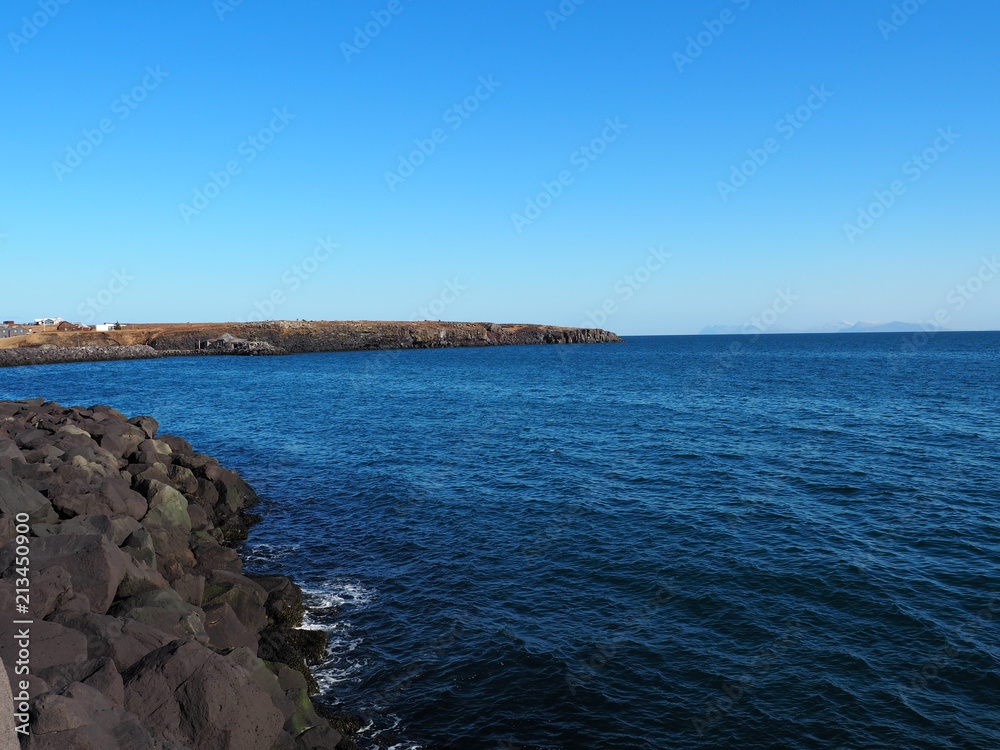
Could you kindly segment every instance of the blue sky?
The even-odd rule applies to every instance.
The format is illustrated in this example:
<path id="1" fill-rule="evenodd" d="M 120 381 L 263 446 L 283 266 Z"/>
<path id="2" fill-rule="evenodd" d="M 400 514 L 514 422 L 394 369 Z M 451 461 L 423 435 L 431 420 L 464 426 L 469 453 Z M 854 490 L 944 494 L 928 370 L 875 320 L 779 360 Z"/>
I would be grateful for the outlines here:
<path id="1" fill-rule="evenodd" d="M 884 2 L 811 4 L 754 0 L 529 2 L 287 2 L 212 0 L 138 3 L 8 0 L 0 14 L 0 82 L 8 108 L 0 123 L 0 317 L 21 320 L 50 315 L 88 322 L 222 321 L 252 318 L 481 320 L 603 326 L 624 334 L 693 333 L 711 324 L 739 325 L 769 309 L 782 308 L 776 328 L 806 328 L 840 319 L 928 321 L 944 309 L 950 329 L 1000 329 L 1000 274 L 991 270 L 1000 235 L 996 177 L 1000 172 L 1000 9 L 994 3 Z"/>

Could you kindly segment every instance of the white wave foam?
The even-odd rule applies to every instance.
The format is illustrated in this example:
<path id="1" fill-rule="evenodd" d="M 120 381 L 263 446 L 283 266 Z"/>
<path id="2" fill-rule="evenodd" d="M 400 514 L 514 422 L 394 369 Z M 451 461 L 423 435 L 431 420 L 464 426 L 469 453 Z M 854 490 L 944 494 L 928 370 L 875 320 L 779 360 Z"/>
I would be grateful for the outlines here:
<path id="1" fill-rule="evenodd" d="M 368 589 L 359 583 L 343 581 L 332 581 L 317 587 L 303 587 L 306 609 L 323 610 L 349 607 L 355 609 L 366 607 L 376 598 L 376 592 Z"/>
<path id="2" fill-rule="evenodd" d="M 329 694 L 338 684 L 357 680 L 364 671 L 368 662 L 354 653 L 364 642 L 364 638 L 358 634 L 350 619 L 350 614 L 367 607 L 376 597 L 376 592 L 366 588 L 358 582 L 346 581 L 331 581 L 315 587 L 303 587 L 304 602 L 306 610 L 301 629 L 325 631 L 329 638 L 324 661 L 313 669 L 313 674 L 322 693 Z"/>
<path id="3" fill-rule="evenodd" d="M 245 562 L 278 562 L 297 554 L 300 548 L 299 544 L 274 544 L 261 542 L 246 546 L 242 552 Z"/>
<path id="4" fill-rule="evenodd" d="M 391 715 L 385 718 L 391 719 L 392 724 L 372 731 L 375 723 L 370 721 L 368 725 L 357 733 L 358 735 L 372 740 L 376 740 L 380 734 L 387 732 L 398 730 L 401 725 L 401 721 L 399 716 Z M 386 748 L 386 750 L 422 750 L 423 746 L 412 742 L 404 741 L 392 745 Z"/>

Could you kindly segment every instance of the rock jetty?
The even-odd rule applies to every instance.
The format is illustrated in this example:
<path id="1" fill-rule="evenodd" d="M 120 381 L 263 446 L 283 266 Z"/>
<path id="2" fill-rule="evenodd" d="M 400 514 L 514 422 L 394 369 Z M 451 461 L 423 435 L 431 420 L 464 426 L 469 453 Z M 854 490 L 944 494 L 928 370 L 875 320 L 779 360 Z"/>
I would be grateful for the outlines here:
<path id="1" fill-rule="evenodd" d="M 326 635 L 301 628 L 304 611 L 301 590 L 286 576 L 246 576 L 232 543 L 245 539 L 250 525 L 260 519 L 247 511 L 258 498 L 247 482 L 177 436 L 158 434 L 158 421 L 146 415 L 128 419 L 110 406 L 68 407 L 40 400 L 0 402 L 0 658 L 11 686 L 22 750 L 325 750 L 343 746 L 340 735 L 317 711 L 309 696 L 316 688 L 306 662 L 323 656 Z"/>
<path id="2" fill-rule="evenodd" d="M 0 349 L 0 367 L 40 364 L 58 364 L 74 362 L 108 361 L 138 359 L 151 359 L 161 357 L 162 353 L 146 345 L 65 347 L 48 345 L 40 347 Z"/>

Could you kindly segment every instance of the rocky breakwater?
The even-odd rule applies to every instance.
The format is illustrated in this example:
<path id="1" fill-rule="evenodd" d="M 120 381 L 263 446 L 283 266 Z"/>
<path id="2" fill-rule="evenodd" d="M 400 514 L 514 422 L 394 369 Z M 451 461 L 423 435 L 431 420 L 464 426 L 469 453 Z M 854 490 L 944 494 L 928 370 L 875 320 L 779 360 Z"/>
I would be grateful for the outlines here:
<path id="1" fill-rule="evenodd" d="M 0 655 L 17 697 L 22 750 L 313 750 L 337 747 L 342 737 L 316 711 L 309 697 L 314 685 L 305 660 L 319 658 L 325 650 L 324 634 L 299 628 L 304 612 L 300 589 L 286 576 L 243 576 L 241 560 L 231 543 L 245 538 L 255 518 L 246 511 L 258 498 L 245 481 L 178 437 L 158 434 L 158 422 L 147 415 L 129 419 L 108 406 L 66 407 L 40 400 L 0 403 Z"/>
<path id="2" fill-rule="evenodd" d="M 138 359 L 150 359 L 162 357 L 164 354 L 147 345 L 130 345 L 126 346 L 94 346 L 72 347 L 52 346 L 0 349 L 0 367 L 7 367 L 42 364 L 56 364 L 76 362 L 108 361 Z"/>

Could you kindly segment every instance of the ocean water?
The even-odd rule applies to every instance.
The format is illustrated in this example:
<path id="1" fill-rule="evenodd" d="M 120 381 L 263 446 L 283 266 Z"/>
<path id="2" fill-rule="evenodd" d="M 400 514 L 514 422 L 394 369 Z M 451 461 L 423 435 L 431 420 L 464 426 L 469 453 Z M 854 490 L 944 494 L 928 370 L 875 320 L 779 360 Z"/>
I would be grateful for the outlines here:
<path id="1" fill-rule="evenodd" d="M 248 571 L 283 571 L 304 586 L 312 609 L 307 626 L 328 630 L 332 643 L 318 675 L 327 703 L 365 717 L 364 747 L 486 749 L 892 748 L 1000 749 L 1000 334 L 939 334 L 928 339 L 886 334 L 805 336 L 635 338 L 622 345 L 321 354 L 273 358 L 199 358 L 0 369 L 0 398 L 44 397 L 66 404 L 108 403 L 130 415 L 146 413 L 247 478 L 261 494 L 264 519 L 243 547 Z"/>

